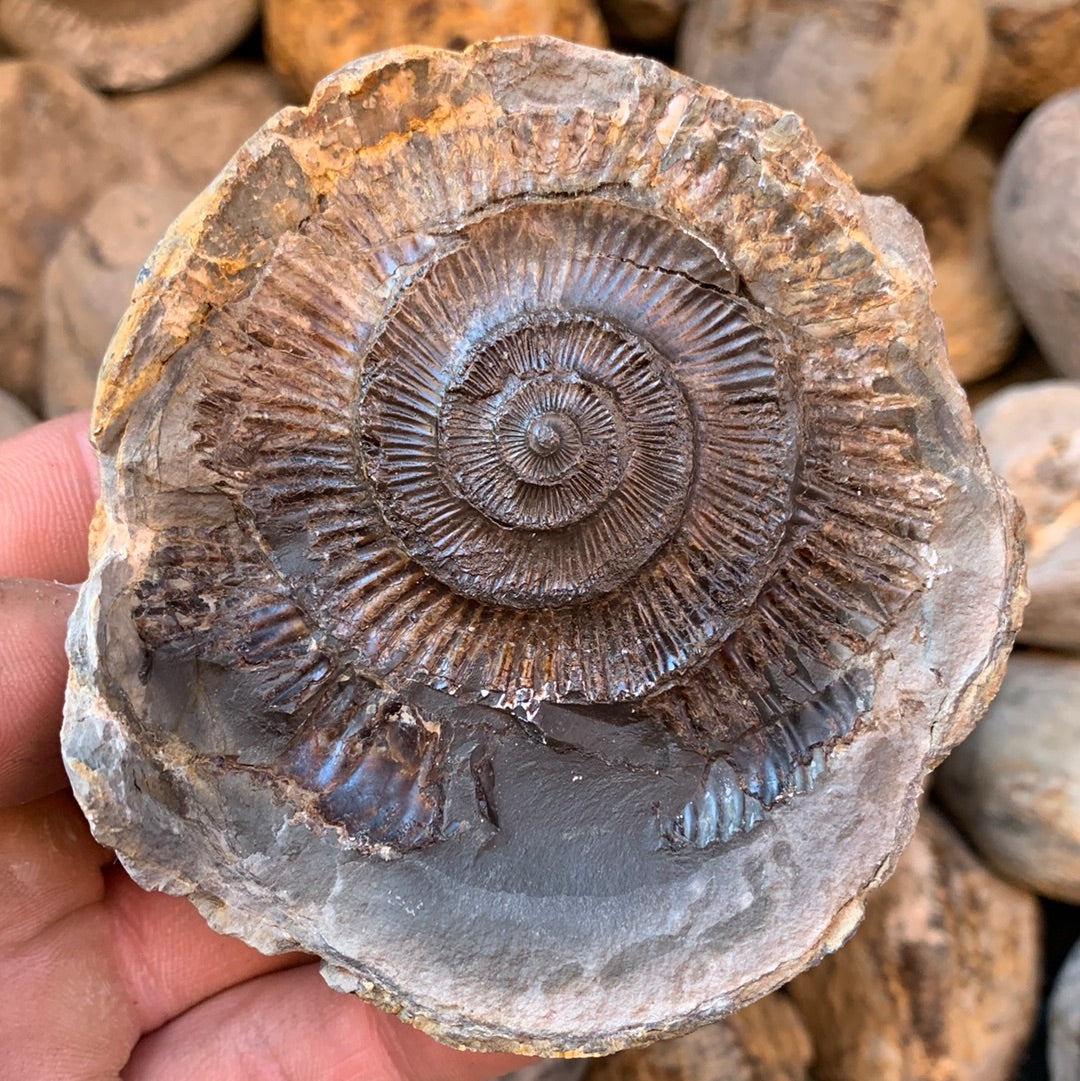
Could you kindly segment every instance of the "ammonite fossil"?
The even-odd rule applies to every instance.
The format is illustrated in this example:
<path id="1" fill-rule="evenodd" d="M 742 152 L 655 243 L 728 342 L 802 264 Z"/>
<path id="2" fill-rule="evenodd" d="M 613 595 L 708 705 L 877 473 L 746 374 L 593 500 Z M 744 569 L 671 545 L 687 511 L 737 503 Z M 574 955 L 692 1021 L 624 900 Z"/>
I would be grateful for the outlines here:
<path id="1" fill-rule="evenodd" d="M 414 47 L 355 62 L 320 85 L 309 108 L 284 110 L 247 145 L 155 250 L 105 363 L 93 425 L 104 474 L 92 564 L 69 640 L 73 671 L 63 740 L 72 781 L 96 831 L 144 885 L 189 895 L 215 926 L 271 951 L 299 947 L 322 955 L 326 978 L 461 1046 L 592 1054 L 692 1027 L 760 995 L 841 942 L 912 830 L 921 778 L 969 728 L 996 684 L 1019 611 L 1014 507 L 987 469 L 927 302 L 930 277 L 917 228 L 892 200 L 861 198 L 791 114 L 705 88 L 660 66 L 544 39 L 516 39 L 452 53 Z"/>

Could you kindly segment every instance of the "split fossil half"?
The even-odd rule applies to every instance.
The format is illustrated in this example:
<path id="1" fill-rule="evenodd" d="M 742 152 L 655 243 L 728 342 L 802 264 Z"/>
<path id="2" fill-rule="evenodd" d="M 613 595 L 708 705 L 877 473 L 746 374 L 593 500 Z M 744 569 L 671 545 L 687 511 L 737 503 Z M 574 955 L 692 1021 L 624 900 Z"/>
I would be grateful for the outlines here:
<path id="1" fill-rule="evenodd" d="M 321 955 L 333 985 L 357 991 L 454 1044 L 556 1053 L 597 1053 L 694 1026 L 763 993 L 841 942 L 912 830 L 921 778 L 969 729 L 996 686 L 1021 605 L 1014 505 L 987 469 L 927 299 L 931 280 L 917 227 L 891 200 L 860 197 L 791 114 L 702 87 L 659 66 L 546 39 L 517 39 L 453 54 L 415 47 L 356 62 L 319 85 L 310 107 L 280 112 L 174 226 L 153 255 L 104 366 L 93 425 L 104 476 L 89 579 L 70 633 L 72 676 L 63 740 L 73 784 L 97 834 L 145 885 L 190 895 L 215 925 L 270 951 L 301 947 Z"/>

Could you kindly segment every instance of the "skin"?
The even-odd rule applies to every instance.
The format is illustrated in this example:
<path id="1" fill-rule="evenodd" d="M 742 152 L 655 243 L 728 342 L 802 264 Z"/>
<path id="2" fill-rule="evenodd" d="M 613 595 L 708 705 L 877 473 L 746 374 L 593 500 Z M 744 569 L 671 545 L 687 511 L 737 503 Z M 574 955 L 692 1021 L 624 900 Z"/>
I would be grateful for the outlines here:
<path id="1" fill-rule="evenodd" d="M 87 533 L 96 493 L 96 468 L 87 440 L 87 415 L 78 414 L 50 421 L 0 442 L 0 1059 L 9 1075 L 25 1081 L 388 1081 L 470 1081 L 497 1077 L 530 1061 L 509 1055 L 455 1052 L 360 1001 L 327 989 L 307 955 L 268 957 L 210 930 L 187 900 L 142 891 L 126 876 L 111 852 L 95 843 L 65 781 L 58 736 L 67 666 L 63 646 L 66 621 L 75 602 L 75 584 L 87 575 Z"/>

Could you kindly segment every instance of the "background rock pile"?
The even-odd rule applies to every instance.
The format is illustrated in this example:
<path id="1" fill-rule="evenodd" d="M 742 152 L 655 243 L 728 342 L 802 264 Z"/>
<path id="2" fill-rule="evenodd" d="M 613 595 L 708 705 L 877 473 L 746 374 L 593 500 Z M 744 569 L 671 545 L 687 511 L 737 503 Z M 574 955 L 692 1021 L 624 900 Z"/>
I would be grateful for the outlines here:
<path id="1" fill-rule="evenodd" d="M 542 1075 L 607 1081 L 995 1081 L 1080 1078 L 1080 952 L 1065 964 L 1040 1023 L 1040 999 L 1080 928 L 1080 677 L 1080 0 L 599 0 L 400 0 L 263 0 L 169 0 L 117 6 L 117 16 L 72 0 L 0 0 L 0 436 L 91 402 L 98 365 L 145 256 L 171 220 L 268 116 L 291 101 L 304 100 L 318 78 L 354 56 L 410 42 L 457 48 L 485 36 L 545 33 L 651 55 L 738 95 L 764 98 L 803 114 L 823 145 L 864 189 L 897 196 L 924 225 L 938 283 L 935 296 L 956 375 L 967 387 L 993 466 L 1010 482 L 1026 511 L 1031 605 L 1002 690 L 980 728 L 941 769 L 917 837 L 849 945 L 772 997 L 694 1035 L 599 1062 L 551 1064 Z"/>

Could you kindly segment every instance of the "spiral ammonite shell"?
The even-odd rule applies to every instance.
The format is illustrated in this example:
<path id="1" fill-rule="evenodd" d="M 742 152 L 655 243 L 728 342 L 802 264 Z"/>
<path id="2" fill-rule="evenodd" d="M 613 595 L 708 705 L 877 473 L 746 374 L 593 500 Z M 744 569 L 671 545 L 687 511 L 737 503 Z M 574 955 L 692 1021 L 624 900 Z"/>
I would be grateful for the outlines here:
<path id="1" fill-rule="evenodd" d="M 279 113 L 172 229 L 150 260 L 104 367 L 93 426 L 104 475 L 92 564 L 69 640 L 73 671 L 63 741 L 72 781 L 96 831 L 144 885 L 188 894 L 216 925 L 270 951 L 300 947 L 322 955 L 326 977 L 458 1045 L 592 1054 L 694 1026 L 750 1000 L 836 946 L 857 922 L 862 892 L 883 876 L 912 830 L 921 777 L 969 728 L 995 686 L 1018 616 L 1014 507 L 986 468 L 927 300 L 930 279 L 918 230 L 894 202 L 860 197 L 790 114 L 702 87 L 661 67 L 546 39 L 518 39 L 453 53 L 413 48 L 357 62 L 321 84 L 309 108 Z"/>

